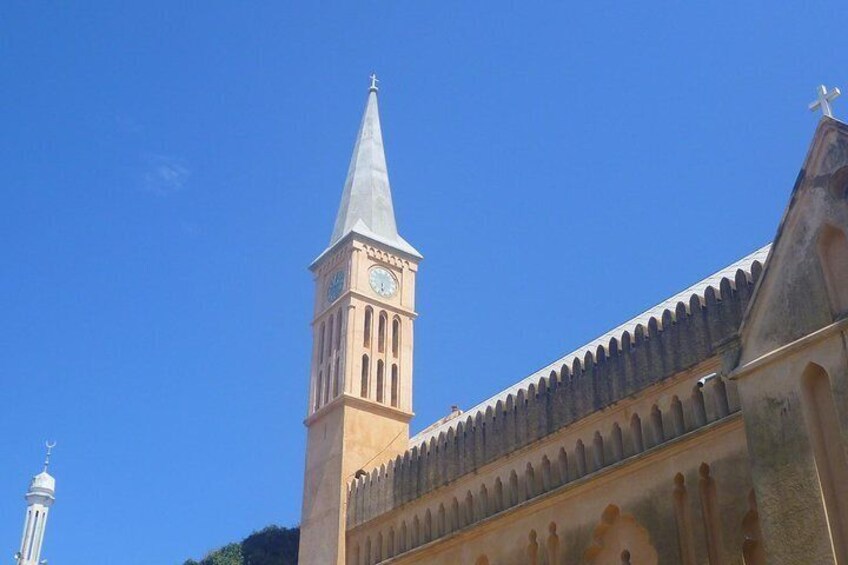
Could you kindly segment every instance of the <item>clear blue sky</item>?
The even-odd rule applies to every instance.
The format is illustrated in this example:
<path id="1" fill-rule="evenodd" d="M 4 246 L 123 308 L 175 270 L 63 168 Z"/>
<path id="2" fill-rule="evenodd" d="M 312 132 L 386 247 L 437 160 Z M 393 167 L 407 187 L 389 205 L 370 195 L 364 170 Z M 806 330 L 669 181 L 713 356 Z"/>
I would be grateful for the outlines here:
<path id="1" fill-rule="evenodd" d="M 39 470 L 45 438 L 56 439 L 57 500 L 48 530 L 45 557 L 63 565 L 174 565 L 271 523 L 294 525 L 299 521 L 313 285 L 306 267 L 328 241 L 372 69 L 381 77 L 381 112 L 398 221 L 402 234 L 426 256 L 419 277 L 415 385 L 416 430 L 447 412 L 451 404 L 469 407 L 640 311 L 771 240 L 817 121 L 806 107 L 820 82 L 848 87 L 848 56 L 843 46 L 848 6 L 843 0 L 791 9 L 774 2 L 742 2 L 723 12 L 708 3 L 632 4 L 587 2 L 511 7 L 505 3 L 349 3 L 294 7 L 294 3 L 205 3 L 203 7 L 152 2 L 6 2 L 0 10 L 1 213 L 0 218 L 0 393 L 0 556 L 17 550 L 29 477 Z M 848 117 L 848 99 L 835 106 Z"/>

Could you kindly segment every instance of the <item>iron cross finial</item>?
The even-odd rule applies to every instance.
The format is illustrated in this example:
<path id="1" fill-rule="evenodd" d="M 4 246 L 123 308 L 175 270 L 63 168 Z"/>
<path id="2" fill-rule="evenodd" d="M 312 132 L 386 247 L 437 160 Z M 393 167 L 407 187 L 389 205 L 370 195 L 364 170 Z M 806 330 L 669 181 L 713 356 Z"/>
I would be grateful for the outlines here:
<path id="1" fill-rule="evenodd" d="M 836 87 L 829 91 L 823 84 L 818 87 L 817 100 L 809 104 L 808 108 L 812 111 L 821 110 L 824 116 L 833 118 L 831 102 L 837 98 L 841 93 L 840 89 Z"/>
<path id="2" fill-rule="evenodd" d="M 376 74 L 372 73 L 369 78 L 370 78 L 371 82 L 369 90 L 374 92 L 378 92 L 378 88 L 377 84 L 379 81 Z"/>

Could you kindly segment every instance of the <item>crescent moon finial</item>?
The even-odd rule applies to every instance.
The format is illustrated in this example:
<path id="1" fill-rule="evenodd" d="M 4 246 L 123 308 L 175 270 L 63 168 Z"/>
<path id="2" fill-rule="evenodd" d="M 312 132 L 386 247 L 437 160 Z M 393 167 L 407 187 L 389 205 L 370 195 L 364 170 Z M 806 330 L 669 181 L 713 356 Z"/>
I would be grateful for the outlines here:
<path id="1" fill-rule="evenodd" d="M 57 444 L 55 441 L 52 442 L 48 440 L 45 443 L 47 450 L 46 456 L 44 464 L 44 472 L 46 472 L 49 466 L 50 458 L 52 450 Z"/>

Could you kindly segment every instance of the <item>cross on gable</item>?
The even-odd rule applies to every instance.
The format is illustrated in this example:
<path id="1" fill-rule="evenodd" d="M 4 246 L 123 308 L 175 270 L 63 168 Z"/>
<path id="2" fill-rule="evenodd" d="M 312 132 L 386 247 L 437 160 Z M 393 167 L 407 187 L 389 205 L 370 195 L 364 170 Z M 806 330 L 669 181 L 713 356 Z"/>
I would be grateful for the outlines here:
<path id="1" fill-rule="evenodd" d="M 831 102 L 838 97 L 841 93 L 840 89 L 836 87 L 829 91 L 827 89 L 824 85 L 820 85 L 818 89 L 818 95 L 817 100 L 809 104 L 809 110 L 814 111 L 821 109 L 823 115 L 828 117 L 833 118 Z"/>

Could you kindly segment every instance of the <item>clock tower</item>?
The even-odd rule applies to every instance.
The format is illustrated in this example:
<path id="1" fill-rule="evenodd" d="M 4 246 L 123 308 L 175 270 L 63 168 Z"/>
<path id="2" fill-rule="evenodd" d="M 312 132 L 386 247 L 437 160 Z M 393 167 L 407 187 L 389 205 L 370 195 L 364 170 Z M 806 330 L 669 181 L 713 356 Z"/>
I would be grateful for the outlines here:
<path id="1" fill-rule="evenodd" d="M 413 323 L 415 316 L 415 284 L 417 268 L 422 256 L 397 233 L 378 110 L 376 77 L 372 75 L 371 85 L 345 183 L 342 198 L 329 246 L 310 266 L 316 285 L 313 325 L 313 341 L 306 425 L 308 431 L 299 556 L 300 564 L 343 564 L 345 560 L 345 514 L 347 487 L 359 470 L 371 470 L 407 451 L 412 415 Z"/>

